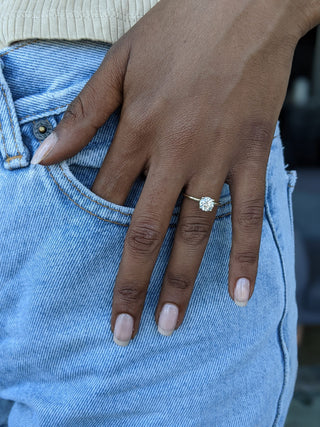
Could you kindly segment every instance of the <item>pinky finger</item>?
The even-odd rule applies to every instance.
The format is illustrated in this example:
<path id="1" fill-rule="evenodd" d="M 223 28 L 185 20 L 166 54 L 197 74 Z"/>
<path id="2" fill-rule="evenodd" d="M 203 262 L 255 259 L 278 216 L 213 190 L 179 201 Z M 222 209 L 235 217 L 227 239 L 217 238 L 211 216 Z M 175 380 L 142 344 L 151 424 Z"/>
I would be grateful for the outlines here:
<path id="1" fill-rule="evenodd" d="M 242 307 L 246 305 L 251 297 L 254 289 L 257 274 L 263 218 L 265 187 L 265 177 L 259 169 L 259 171 L 248 168 L 245 172 L 243 171 L 234 178 L 230 187 L 232 202 L 232 245 L 229 266 L 229 293 L 231 297 L 237 305 Z"/>

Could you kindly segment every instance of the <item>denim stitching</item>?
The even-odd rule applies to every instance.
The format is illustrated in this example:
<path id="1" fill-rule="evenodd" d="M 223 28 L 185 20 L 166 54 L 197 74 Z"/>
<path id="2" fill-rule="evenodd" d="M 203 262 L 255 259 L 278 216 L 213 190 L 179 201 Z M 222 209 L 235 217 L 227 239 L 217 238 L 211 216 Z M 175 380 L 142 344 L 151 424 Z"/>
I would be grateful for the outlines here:
<path id="1" fill-rule="evenodd" d="M 20 159 L 24 156 L 20 155 L 15 156 L 8 157 L 4 160 L 7 162 L 11 162 L 9 161 L 16 159 L 14 158 L 18 158 Z"/>
<path id="2" fill-rule="evenodd" d="M 50 171 L 49 167 L 45 166 L 54 182 L 62 193 L 67 196 L 70 201 L 71 201 L 81 209 L 85 211 L 91 215 L 96 217 L 101 220 L 107 222 L 122 226 L 129 227 L 130 224 L 125 224 L 114 221 L 107 219 L 101 217 L 86 209 L 82 207 L 76 202 L 65 192 L 62 189 L 54 178 Z M 171 224 L 170 223 L 169 228 L 175 227 L 175 224 Z"/>
<path id="3" fill-rule="evenodd" d="M 215 217 L 215 219 L 219 219 L 227 216 L 231 216 L 231 212 L 228 212 L 228 213 L 220 215 Z M 226 203 L 227 204 L 230 202 Z"/>
<path id="4" fill-rule="evenodd" d="M 67 196 L 69 200 L 70 200 L 80 208 L 90 214 L 106 222 L 113 223 L 119 225 L 128 227 L 129 225 L 130 224 L 125 224 L 110 220 L 101 217 L 86 209 L 82 207 L 67 194 L 60 186 L 55 179 L 51 172 L 49 167 L 45 166 L 50 175 L 54 182 L 62 193 Z M 231 212 L 228 212 L 228 213 L 217 216 L 214 218 L 217 219 L 232 215 L 231 214 Z M 112 210 L 116 211 L 118 210 L 114 209 L 108 206 L 105 206 L 101 204 L 102 206 Z M 175 227 L 177 225 L 175 224 L 169 224 L 169 228 Z M 126 214 L 120 211 L 118 211 L 120 213 L 125 215 L 132 216 L 132 214 Z M 230 203 L 231 202 L 227 202 L 224 204 L 220 206 L 224 206 Z M 76 186 L 75 188 L 82 194 L 83 194 Z M 99 204 L 101 203 L 95 201 L 91 199 L 93 201 Z M 64 174 L 68 180 L 70 179 Z M 60 168 L 62 167 L 59 164 Z M 83 195 L 87 197 L 89 196 Z"/>
<path id="5" fill-rule="evenodd" d="M 83 193 L 82 192 L 70 179 L 64 172 L 60 164 L 58 164 L 59 167 L 62 173 L 77 191 L 83 196 L 84 196 L 95 203 L 109 209 L 113 211 L 118 212 L 124 215 L 128 216 L 132 216 L 133 215 L 129 213 L 125 213 L 118 209 L 113 208 L 107 205 L 105 205 L 93 199 L 89 196 Z"/>
<path id="6" fill-rule="evenodd" d="M 6 161 L 9 158 L 8 155 L 6 148 L 5 140 L 4 135 L 2 128 L 2 125 L 0 120 L 0 127 L 1 139 L 3 144 L 6 157 Z M 10 163 L 9 165 L 9 169 L 12 170 L 11 166 L 10 168 Z"/>
<path id="7" fill-rule="evenodd" d="M 2 85 L 1 86 L 1 90 L 3 94 L 5 101 L 6 104 L 8 109 L 9 117 L 13 134 L 15 143 L 16 149 L 19 155 L 21 155 L 21 153 L 18 148 L 17 143 L 16 135 L 12 119 L 11 111 L 9 106 L 6 94 Z M 19 164 L 21 169 L 21 161 L 19 158 Z"/>
<path id="8" fill-rule="evenodd" d="M 55 107 L 51 109 L 45 111 L 44 116 L 49 112 L 55 111 L 61 108 L 68 107 L 69 104 L 67 104 L 57 107 Z M 31 114 L 26 116 L 25 116 L 19 119 L 19 123 L 20 122 L 26 119 L 26 118 L 34 116 L 36 114 Z"/>
<path id="9" fill-rule="evenodd" d="M 82 207 L 76 202 L 65 192 L 63 190 L 57 182 L 53 176 L 48 166 L 45 166 L 54 182 L 62 193 L 66 195 L 68 198 L 70 200 L 80 208 L 82 209 L 91 215 L 92 215 L 106 222 L 108 222 L 123 226 L 130 226 L 127 224 L 125 224 L 114 221 L 109 220 L 101 217 L 86 209 Z"/>
<path id="10" fill-rule="evenodd" d="M 280 411 L 282 402 L 282 398 L 284 394 L 285 388 L 287 384 L 288 370 L 288 359 L 287 350 L 285 347 L 285 340 L 283 334 L 283 324 L 287 311 L 287 281 L 283 258 L 278 239 L 274 226 L 271 214 L 269 210 L 268 202 L 266 204 L 266 215 L 268 223 L 272 233 L 273 237 L 279 256 L 282 270 L 282 274 L 285 286 L 284 287 L 284 307 L 282 316 L 278 327 L 278 331 L 280 339 L 280 346 L 284 362 L 283 377 L 283 382 L 277 405 L 277 410 L 275 418 L 273 423 L 273 427 L 276 427 L 278 420 L 280 416 Z"/>
<path id="11" fill-rule="evenodd" d="M 71 179 L 64 173 L 63 169 L 59 163 L 58 165 L 60 169 L 63 174 L 67 179 L 80 194 L 86 197 L 90 200 L 97 204 L 107 208 L 116 212 L 118 212 L 124 215 L 128 216 L 132 216 L 133 215 L 129 213 L 125 213 L 120 210 L 113 208 L 107 205 L 105 205 L 93 199 L 89 196 L 81 192 L 81 191 Z M 222 205 L 221 206 L 221 207 L 231 203 L 230 201 Z M 171 215 L 177 216 L 179 215 L 175 213 Z"/>
<path id="12" fill-rule="evenodd" d="M 231 204 L 231 200 L 225 203 L 220 205 L 220 207 L 227 206 L 225 205 Z M 221 216 L 218 216 L 219 219 Z"/>
<path id="13" fill-rule="evenodd" d="M 39 41 L 37 40 L 32 40 L 34 41 L 27 42 L 22 45 L 16 46 L 8 51 L 0 55 L 0 57 L 2 57 L 6 55 L 7 55 L 15 50 L 17 50 L 24 47 L 28 45 L 39 43 Z"/>

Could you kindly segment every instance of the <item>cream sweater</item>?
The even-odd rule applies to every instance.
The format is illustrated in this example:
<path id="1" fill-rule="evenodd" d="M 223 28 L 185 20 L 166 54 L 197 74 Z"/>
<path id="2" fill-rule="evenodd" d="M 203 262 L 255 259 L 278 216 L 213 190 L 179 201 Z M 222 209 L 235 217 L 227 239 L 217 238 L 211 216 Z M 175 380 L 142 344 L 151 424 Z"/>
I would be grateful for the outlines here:
<path id="1" fill-rule="evenodd" d="M 152 7 L 160 0 L 0 0 L 0 48 L 6 46 L 15 41 L 36 38 L 67 39 L 71 40 L 80 39 L 88 39 L 99 40 L 114 43 L 126 32 Z"/>

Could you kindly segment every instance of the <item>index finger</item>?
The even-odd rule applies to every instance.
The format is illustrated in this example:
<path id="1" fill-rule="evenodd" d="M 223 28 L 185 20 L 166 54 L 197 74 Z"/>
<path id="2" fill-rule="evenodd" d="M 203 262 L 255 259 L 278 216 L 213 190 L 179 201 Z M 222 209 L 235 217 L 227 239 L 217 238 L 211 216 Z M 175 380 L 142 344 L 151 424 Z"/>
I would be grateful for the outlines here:
<path id="1" fill-rule="evenodd" d="M 128 58 L 128 49 L 125 48 L 126 44 L 122 43 L 120 48 L 112 46 L 106 55 L 100 66 L 83 88 L 79 94 L 69 105 L 62 119 L 51 134 L 45 139 L 35 153 L 31 161 L 32 164 L 50 165 L 72 157 L 91 141 L 97 131 L 107 120 L 112 113 L 121 105 L 123 98 L 122 93 L 122 89 Z"/>

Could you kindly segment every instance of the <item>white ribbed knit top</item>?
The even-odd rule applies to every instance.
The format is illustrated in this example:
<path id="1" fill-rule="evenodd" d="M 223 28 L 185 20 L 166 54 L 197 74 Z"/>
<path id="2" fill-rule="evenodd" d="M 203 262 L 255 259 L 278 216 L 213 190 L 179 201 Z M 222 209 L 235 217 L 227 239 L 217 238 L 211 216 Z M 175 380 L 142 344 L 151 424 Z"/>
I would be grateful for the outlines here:
<path id="1" fill-rule="evenodd" d="M 116 41 L 138 21 L 148 10 L 160 0 L 0 0 L 0 48 L 10 44 L 15 41 L 33 38 L 67 39 L 71 40 L 83 38 L 87 39 L 100 40 L 112 43 Z"/>

